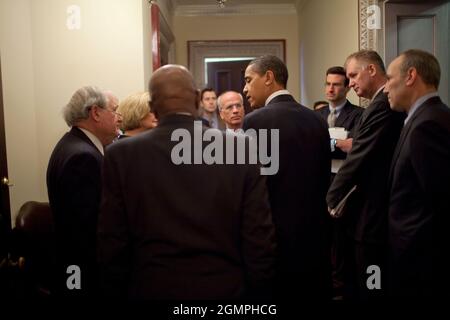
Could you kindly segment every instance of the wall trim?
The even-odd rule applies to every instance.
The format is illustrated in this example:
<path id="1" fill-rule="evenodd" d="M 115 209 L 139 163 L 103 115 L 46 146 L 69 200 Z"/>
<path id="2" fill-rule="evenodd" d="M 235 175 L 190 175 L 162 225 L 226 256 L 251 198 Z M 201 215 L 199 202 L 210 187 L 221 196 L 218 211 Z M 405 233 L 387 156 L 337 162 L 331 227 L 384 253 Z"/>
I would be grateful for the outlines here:
<path id="1" fill-rule="evenodd" d="M 296 15 L 297 12 L 295 4 L 289 4 L 240 4 L 234 6 L 230 4 L 225 6 L 225 8 L 219 8 L 217 4 L 205 5 L 178 5 L 175 10 L 175 16 L 226 16 L 231 15 L 235 16 L 250 15 Z"/>

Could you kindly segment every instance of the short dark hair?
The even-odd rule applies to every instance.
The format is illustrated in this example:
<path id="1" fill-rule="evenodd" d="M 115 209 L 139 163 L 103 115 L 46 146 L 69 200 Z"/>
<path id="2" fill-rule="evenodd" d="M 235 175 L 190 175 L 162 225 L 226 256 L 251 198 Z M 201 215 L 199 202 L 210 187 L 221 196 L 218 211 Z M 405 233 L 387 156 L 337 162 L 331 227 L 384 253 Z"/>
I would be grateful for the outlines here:
<path id="1" fill-rule="evenodd" d="M 326 72 L 326 75 L 333 74 L 341 75 L 343 76 L 345 80 L 344 81 L 344 85 L 347 87 L 349 84 L 349 80 L 346 75 L 345 69 L 343 67 L 339 66 L 332 66 L 334 67 L 330 67 Z"/>
<path id="2" fill-rule="evenodd" d="M 322 105 L 328 105 L 329 103 L 327 101 L 322 100 L 314 102 L 313 106 L 313 110 L 316 110 L 317 106 Z"/>
<path id="3" fill-rule="evenodd" d="M 253 60 L 248 64 L 254 66 L 256 72 L 260 75 L 264 75 L 269 70 L 273 72 L 274 76 L 276 82 L 280 84 L 286 89 L 288 78 L 288 71 L 286 66 L 282 60 L 275 56 L 271 55 L 264 55 Z"/>
<path id="4" fill-rule="evenodd" d="M 212 92 L 216 93 L 214 89 L 211 87 L 206 87 L 201 90 L 200 99 L 201 101 L 203 98 L 203 96 L 205 92 Z"/>
<path id="5" fill-rule="evenodd" d="M 363 61 L 370 64 L 376 64 L 385 76 L 386 72 L 385 66 L 382 59 L 378 53 L 376 51 L 372 50 L 364 50 L 366 49 L 355 52 L 347 57 L 345 65 L 352 59 L 354 59 L 358 61 Z"/>
<path id="6" fill-rule="evenodd" d="M 410 49 L 400 54 L 404 57 L 400 65 L 400 71 L 402 75 L 405 75 L 409 68 L 415 68 L 425 84 L 434 86 L 436 89 L 439 87 L 441 72 L 439 63 L 436 57 L 430 53 L 417 49 Z"/>

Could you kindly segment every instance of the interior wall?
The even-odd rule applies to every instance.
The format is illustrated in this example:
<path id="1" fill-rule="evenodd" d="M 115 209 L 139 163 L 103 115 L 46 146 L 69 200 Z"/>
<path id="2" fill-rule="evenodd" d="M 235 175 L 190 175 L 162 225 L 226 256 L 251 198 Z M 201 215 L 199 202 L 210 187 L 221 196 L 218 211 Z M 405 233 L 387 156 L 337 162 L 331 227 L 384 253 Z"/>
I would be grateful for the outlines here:
<path id="1" fill-rule="evenodd" d="M 39 182 L 39 169 L 38 126 L 36 121 L 37 113 L 35 99 L 32 45 L 31 18 L 31 9 L 30 0 L 0 0 L 0 55 L 2 63 L 2 74 L 6 143 L 9 181 L 14 185 L 10 189 L 10 198 L 12 218 L 13 223 L 15 215 L 21 204 L 30 199 L 39 200 L 44 200 L 46 195 Z"/>
<path id="2" fill-rule="evenodd" d="M 297 100 L 300 94 L 299 79 L 298 38 L 297 15 L 264 16 L 260 15 L 253 16 L 198 16 L 194 17 L 180 16 L 174 16 L 174 32 L 176 39 L 176 63 L 188 66 L 188 52 L 187 41 L 202 40 L 241 40 L 272 39 L 286 39 L 286 62 L 289 72 L 288 89 Z"/>
<path id="3" fill-rule="evenodd" d="M 146 89 L 146 80 L 150 75 L 145 73 L 144 61 L 151 58 L 148 50 L 144 50 L 144 30 L 150 23 L 143 20 L 146 0 L 41 0 L 37 1 L 23 0 L 1 0 L 1 47 L 3 80 L 5 93 L 4 97 L 8 164 L 11 179 L 15 185 L 11 190 L 11 211 L 14 215 L 23 202 L 29 200 L 47 201 L 45 174 L 49 158 L 54 146 L 68 128 L 62 118 L 61 108 L 67 103 L 74 91 L 82 86 L 91 84 L 113 91 L 121 99 L 131 93 Z M 66 9 L 71 5 L 78 5 L 81 10 L 81 28 L 77 30 L 68 30 L 67 20 L 71 15 Z"/>
<path id="4" fill-rule="evenodd" d="M 324 88 L 325 74 L 327 69 L 332 66 L 343 65 L 347 56 L 359 49 L 358 16 L 358 0 L 307 0 L 301 5 L 298 16 L 299 26 L 299 40 L 301 95 L 301 102 L 305 105 L 312 107 L 313 103 L 318 100 L 325 100 Z M 349 100 L 355 104 L 359 104 L 359 100 L 355 93 L 351 90 L 348 96 Z"/>

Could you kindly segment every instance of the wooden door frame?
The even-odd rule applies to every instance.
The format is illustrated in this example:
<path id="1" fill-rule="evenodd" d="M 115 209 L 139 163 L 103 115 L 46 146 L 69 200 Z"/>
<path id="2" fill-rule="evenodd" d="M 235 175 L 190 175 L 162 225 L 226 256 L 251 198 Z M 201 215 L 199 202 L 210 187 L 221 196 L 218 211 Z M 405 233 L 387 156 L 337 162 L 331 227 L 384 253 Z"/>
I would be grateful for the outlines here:
<path id="1" fill-rule="evenodd" d="M 4 111 L 3 96 L 2 79 L 1 62 L 0 58 L 0 179 L 8 178 L 7 154 L 6 145 L 5 126 Z M 0 182 L 0 200 L 1 212 L 5 215 L 7 224 L 11 229 L 11 216 L 10 207 L 9 190 L 9 186 L 4 184 Z"/>
<path id="2" fill-rule="evenodd" d="M 286 39 L 276 39 L 270 40 L 258 39 L 256 40 L 193 40 L 187 42 L 188 50 L 188 67 L 193 74 L 197 87 L 202 89 L 205 85 L 205 81 L 204 77 L 205 71 L 204 66 L 206 58 L 242 57 L 258 57 L 267 54 L 272 54 L 278 57 L 286 63 Z"/>

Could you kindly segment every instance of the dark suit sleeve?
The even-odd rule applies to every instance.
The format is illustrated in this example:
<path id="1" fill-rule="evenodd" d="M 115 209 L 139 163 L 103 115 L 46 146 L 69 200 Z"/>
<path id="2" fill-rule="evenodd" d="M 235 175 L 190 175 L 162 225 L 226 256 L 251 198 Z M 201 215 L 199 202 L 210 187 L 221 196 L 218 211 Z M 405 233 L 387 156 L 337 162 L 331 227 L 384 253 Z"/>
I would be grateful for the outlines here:
<path id="1" fill-rule="evenodd" d="M 426 121 L 417 126 L 411 133 L 410 143 L 413 150 L 411 154 L 411 159 L 414 170 L 417 175 L 421 188 L 425 194 L 426 204 L 432 207 L 436 219 L 444 219 L 439 214 L 446 214 L 450 213 L 450 189 L 448 185 L 450 181 L 450 171 L 448 167 L 450 163 L 450 144 L 449 133 L 435 121 Z"/>
<path id="2" fill-rule="evenodd" d="M 389 108 L 381 107 L 376 107 L 372 112 L 360 125 L 353 141 L 353 145 L 351 150 L 329 189 L 327 196 L 327 203 L 330 208 L 335 208 L 339 202 L 350 190 L 354 185 L 358 185 L 359 181 L 366 170 L 370 170 L 367 160 L 371 157 L 376 149 L 377 145 L 385 140 L 385 136 L 389 131 L 392 112 Z M 384 101 L 373 102 L 375 103 L 384 104 Z"/>
<path id="3" fill-rule="evenodd" d="M 266 297 L 270 292 L 270 288 L 274 273 L 275 235 L 275 230 L 269 204 L 265 176 L 260 176 L 260 166 L 252 165 L 247 175 L 245 186 L 243 205 L 242 226 L 241 232 L 243 257 L 246 268 L 246 276 L 250 289 L 250 295 L 254 297 Z"/>
<path id="4" fill-rule="evenodd" d="M 96 229 L 100 198 L 100 182 L 101 160 L 95 156 L 89 153 L 81 153 L 70 158 L 66 164 L 59 185 L 66 189 L 62 193 L 65 195 L 64 200 L 64 206 L 65 210 L 63 218 L 60 222 L 64 231 L 63 237 L 67 246 L 65 250 L 71 258 L 75 258 L 78 261 L 67 261 L 67 263 L 87 263 L 84 258 L 89 256 L 90 262 L 95 262 L 95 251 Z"/>
<path id="5" fill-rule="evenodd" d="M 358 126 L 359 122 L 361 121 L 361 117 L 363 113 L 364 109 L 360 107 L 356 107 L 352 112 L 351 117 L 351 122 L 348 130 L 349 132 L 348 138 L 353 138 L 355 134 L 355 131 Z"/>
<path id="6" fill-rule="evenodd" d="M 128 223 L 121 191 L 120 180 L 118 170 L 119 166 L 111 154 L 107 152 L 104 160 L 102 186 L 102 198 L 98 226 L 98 257 L 100 276 L 100 284 L 102 293 L 106 296 L 115 297 L 126 296 L 128 280 L 130 268 L 130 261 Z"/>

